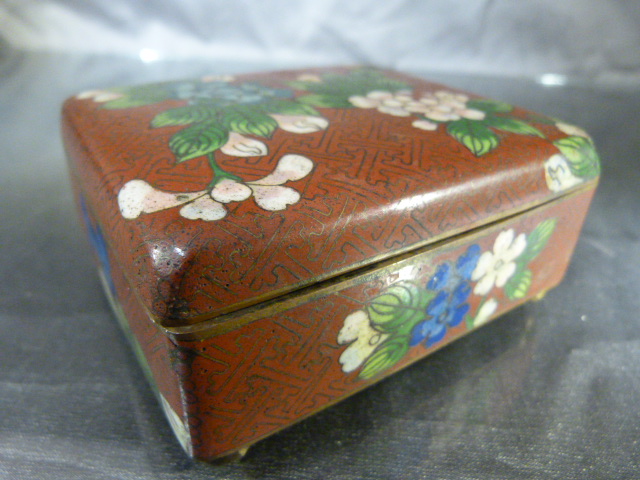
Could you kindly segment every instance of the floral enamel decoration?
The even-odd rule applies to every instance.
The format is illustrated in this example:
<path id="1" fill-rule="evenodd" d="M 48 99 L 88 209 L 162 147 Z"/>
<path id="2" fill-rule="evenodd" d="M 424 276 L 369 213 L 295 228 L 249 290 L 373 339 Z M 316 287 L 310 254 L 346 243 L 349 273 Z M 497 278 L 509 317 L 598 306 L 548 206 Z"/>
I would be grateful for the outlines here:
<path id="1" fill-rule="evenodd" d="M 555 126 L 561 131 L 569 136 L 577 136 L 582 137 L 587 139 L 591 139 L 587 132 L 583 129 L 574 125 L 559 121 L 555 121 Z"/>
<path id="2" fill-rule="evenodd" d="M 481 157 L 496 149 L 502 141 L 501 132 L 545 138 L 545 134 L 533 123 L 555 127 L 570 137 L 553 142 L 560 152 L 560 157 L 553 156 L 544 163 L 545 177 L 550 190 L 557 192 L 574 186 L 599 174 L 599 161 L 591 140 L 585 131 L 575 126 L 546 117 L 530 115 L 526 118 L 519 118 L 513 114 L 514 107 L 507 103 L 487 99 L 473 98 L 461 93 L 442 89 L 417 95 L 404 82 L 385 78 L 378 72 L 366 70 L 356 70 L 346 74 L 300 75 L 297 81 L 289 83 L 293 87 L 310 93 L 297 98 L 300 102 L 317 107 L 374 109 L 383 114 L 405 118 L 417 129 L 434 132 L 442 128 L 452 137 L 476 156 Z"/>
<path id="3" fill-rule="evenodd" d="M 467 95 L 441 90 L 424 96 L 419 100 L 425 107 L 417 111 L 419 118 L 412 123 L 414 127 L 426 130 L 435 131 L 443 124 L 448 134 L 478 157 L 485 155 L 499 146 L 501 139 L 497 132 L 505 132 L 532 136 L 545 137 L 541 131 L 526 121 L 518 118 L 511 114 L 514 107 L 506 103 L 482 99 L 470 99 Z"/>
<path id="4" fill-rule="evenodd" d="M 489 298 L 482 302 L 479 307 L 476 314 L 475 318 L 469 323 L 474 327 L 478 327 L 484 324 L 494 315 L 497 310 L 499 306 L 497 300 L 493 298 Z"/>
<path id="5" fill-rule="evenodd" d="M 435 292 L 435 296 L 430 301 L 426 309 L 428 318 L 415 326 L 412 332 L 409 344 L 413 346 L 423 342 L 429 347 L 439 342 L 445 337 L 447 329 L 455 327 L 462 323 L 470 309 L 468 300 L 472 290 L 470 284 L 472 274 L 480 256 L 480 246 L 473 245 L 468 248 L 466 252 L 458 258 L 454 265 L 448 262 L 442 264 L 437 267 L 436 272 L 426 285 L 427 291 Z"/>
<path id="6" fill-rule="evenodd" d="M 472 99 L 468 95 L 446 90 L 438 90 L 418 96 L 403 82 L 382 77 L 377 71 L 357 70 L 346 74 L 326 74 L 319 78 L 309 78 L 303 75 L 295 82 L 289 84 L 295 88 L 311 93 L 298 98 L 300 102 L 318 107 L 375 109 L 381 113 L 399 117 L 406 117 L 415 128 L 428 131 L 436 131 L 443 125 L 447 133 L 475 155 L 480 157 L 492 151 L 500 145 L 501 137 L 495 132 L 506 132 L 524 135 L 544 137 L 543 133 L 527 121 L 516 117 L 512 113 L 514 107 L 506 103 L 483 99 Z"/>
<path id="7" fill-rule="evenodd" d="M 339 361 L 344 372 L 348 373 L 353 371 L 360 367 L 367 357 L 371 355 L 378 345 L 386 339 L 388 335 L 372 327 L 370 319 L 366 311 L 359 310 L 349 315 L 346 319 L 338 337 L 338 344 L 343 345 L 349 345 L 341 355 Z"/>
<path id="8" fill-rule="evenodd" d="M 121 98 L 122 94 L 115 92 L 104 90 L 90 90 L 78 94 L 76 98 L 81 99 L 91 99 L 96 102 L 101 103 L 112 101 Z"/>
<path id="9" fill-rule="evenodd" d="M 317 132 L 328 128 L 328 123 L 314 107 L 296 101 L 292 90 L 267 87 L 256 83 L 233 84 L 230 77 L 208 76 L 197 82 L 179 82 L 101 91 L 86 92 L 77 98 L 92 99 L 107 109 L 132 108 L 172 100 L 183 101 L 182 105 L 159 112 L 151 121 L 152 128 L 181 127 L 169 140 L 169 146 L 179 163 L 206 156 L 213 175 L 207 189 L 195 192 L 168 192 L 157 189 L 141 178 L 126 183 L 119 192 L 118 201 L 122 215 L 130 220 L 144 213 L 152 213 L 180 206 L 180 215 L 189 219 L 211 221 L 219 220 L 228 214 L 224 204 L 243 201 L 252 196 L 259 207 L 269 211 L 278 211 L 298 202 L 301 194 L 293 188 L 281 185 L 287 182 L 299 180 L 310 174 L 314 164 L 309 158 L 292 154 L 283 155 L 273 173 L 261 179 L 247 181 L 232 172 L 224 170 L 216 159 L 216 151 L 234 157 L 261 157 L 270 153 L 266 142 L 278 128 L 291 133 L 306 134 Z"/>
<path id="10" fill-rule="evenodd" d="M 513 229 L 509 229 L 500 233 L 497 237 L 494 244 L 493 251 L 486 251 L 480 257 L 477 265 L 471 277 L 472 280 L 477 282 L 473 292 L 478 295 L 485 295 L 490 292 L 494 285 L 501 289 L 516 271 L 516 260 L 524 251 L 526 247 L 526 236 L 522 233 L 516 236 Z"/>
<path id="11" fill-rule="evenodd" d="M 580 128 L 544 117 L 517 118 L 513 113 L 514 107 L 506 103 L 471 97 L 465 94 L 442 89 L 416 94 L 408 84 L 371 69 L 355 69 L 345 73 L 303 74 L 285 88 L 276 88 L 253 82 L 237 82 L 230 76 L 209 75 L 197 81 L 168 83 L 83 92 L 77 98 L 94 100 L 104 109 L 125 109 L 171 101 L 173 106 L 155 115 L 151 122 L 151 128 L 178 128 L 168 141 L 177 163 L 206 158 L 212 173 L 210 182 L 204 190 L 196 192 L 167 192 L 157 189 L 142 179 L 132 180 L 122 187 L 119 197 L 122 215 L 127 219 L 181 205 L 180 213 L 184 218 L 216 221 L 228 215 L 224 204 L 243 201 L 253 196 L 258 207 L 272 211 L 281 210 L 300 201 L 299 193 L 291 187 L 246 180 L 237 174 L 222 167 L 217 158 L 219 153 L 232 157 L 263 157 L 269 155 L 269 140 L 277 129 L 297 135 L 315 134 L 329 128 L 329 122 L 318 109 L 367 109 L 404 119 L 416 129 L 431 132 L 442 130 L 479 158 L 499 147 L 502 137 L 501 132 L 541 137 L 546 136 L 530 122 L 552 125 L 569 136 L 553 142 L 559 150 L 542 164 L 547 185 L 552 192 L 560 192 L 599 175 L 599 164 L 591 139 Z M 310 159 L 306 159 L 303 170 L 309 173 L 313 165 Z M 295 181 L 304 177 L 296 176 L 285 181 Z M 495 279 L 501 283 L 504 272 Z"/>
<path id="12" fill-rule="evenodd" d="M 541 222 L 528 234 L 516 232 L 512 229 L 501 231 L 496 235 L 491 249 L 483 252 L 478 244 L 469 245 L 455 260 L 442 262 L 436 266 L 424 285 L 415 281 L 401 280 L 389 286 L 367 302 L 364 307 L 348 315 L 338 335 L 337 343 L 346 347 L 339 359 L 343 372 L 348 373 L 358 371 L 358 378 L 369 379 L 389 369 L 402 360 L 412 348 L 434 348 L 443 342 L 452 329 L 472 329 L 483 325 L 499 311 L 500 303 L 496 296 L 500 295 L 510 302 L 526 297 L 534 276 L 528 266 L 544 249 L 555 229 L 557 219 L 548 219 Z"/>
<path id="13" fill-rule="evenodd" d="M 313 161 L 301 155 L 288 154 L 282 157 L 272 173 L 260 179 L 246 182 L 230 178 L 225 178 L 215 184 L 210 190 L 182 193 L 174 193 L 158 190 L 143 180 L 133 179 L 123 186 L 118 195 L 118 203 L 123 217 L 129 219 L 136 218 L 144 213 L 151 213 L 181 206 L 180 215 L 189 219 L 211 221 L 218 220 L 226 216 L 227 210 L 223 204 L 243 201 L 253 196 L 257 205 L 268 211 L 280 211 L 299 201 L 300 193 L 291 187 L 281 186 L 286 182 L 300 180 L 309 174 L 313 168 Z"/>
<path id="14" fill-rule="evenodd" d="M 420 114 L 426 118 L 419 120 L 415 120 L 411 125 L 424 130 L 437 130 L 438 123 L 458 120 L 465 118 L 473 120 L 483 120 L 486 115 L 483 111 L 467 108 L 466 103 L 470 98 L 466 95 L 440 90 L 433 93 L 428 93 L 417 99 L 412 98 L 410 91 L 401 90 L 395 93 L 380 91 L 371 92 L 364 96 L 353 96 L 348 99 L 355 106 L 361 108 L 375 108 L 379 111 L 390 115 L 407 117 L 416 114 Z"/>
<path id="15" fill-rule="evenodd" d="M 555 154 L 550 157 L 544 162 L 545 174 L 545 178 L 548 188 L 554 192 L 561 192 L 582 183 L 583 180 L 572 172 L 570 165 L 566 157 L 561 154 Z"/>
<path id="16" fill-rule="evenodd" d="M 592 140 L 583 130 L 568 124 L 556 123 L 559 129 L 566 133 L 574 134 L 553 142 L 558 149 L 560 153 L 553 155 L 544 162 L 546 184 L 552 192 L 560 192 L 573 187 L 583 182 L 597 177 L 600 172 L 600 162 Z"/>
<path id="17" fill-rule="evenodd" d="M 84 196 L 80 196 L 80 204 L 83 220 L 87 229 L 90 242 L 99 261 L 102 274 L 106 284 L 112 294 L 116 291 L 112 278 L 111 271 L 111 263 L 109 257 L 108 246 L 101 227 L 95 220 L 90 213 Z"/>

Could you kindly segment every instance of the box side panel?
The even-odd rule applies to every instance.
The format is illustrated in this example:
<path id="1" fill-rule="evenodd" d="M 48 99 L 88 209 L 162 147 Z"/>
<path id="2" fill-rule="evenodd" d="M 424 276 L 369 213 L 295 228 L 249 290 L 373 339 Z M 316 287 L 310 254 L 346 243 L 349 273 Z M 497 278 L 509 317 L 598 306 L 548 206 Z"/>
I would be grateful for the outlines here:
<path id="1" fill-rule="evenodd" d="M 151 320 L 128 284 L 119 265 L 111 265 L 111 280 L 101 270 L 101 275 L 106 292 L 115 315 L 124 333 L 132 347 L 136 357 L 176 436 L 181 445 L 188 454 L 192 453 L 191 437 L 186 413 L 188 403 L 194 401 L 185 391 L 183 382 L 187 379 L 190 367 L 190 352 L 184 351 L 175 345 L 161 328 Z M 108 288 L 110 280 L 114 289 Z"/>
<path id="2" fill-rule="evenodd" d="M 186 421 L 185 405 L 190 399 L 184 393 L 181 382 L 189 368 L 189 352 L 182 352 L 169 338 L 164 331 L 151 320 L 132 290 L 104 238 L 103 228 L 92 212 L 91 200 L 82 192 L 77 179 L 77 172 L 71 164 L 71 174 L 75 198 L 98 265 L 99 274 L 106 295 L 121 328 L 130 343 L 144 375 L 151 386 L 177 438 L 187 453 L 191 453 L 191 440 Z"/>
<path id="3" fill-rule="evenodd" d="M 380 380 L 528 300 L 541 295 L 559 283 L 565 273 L 594 190 L 589 189 L 533 211 L 468 234 L 369 274 L 348 279 L 328 291 L 284 300 L 277 309 L 258 319 L 231 329 L 211 330 L 199 339 L 174 339 L 192 358 L 188 391 L 196 401 L 188 406 L 196 457 L 208 459 L 227 454 L 249 445 Z"/>

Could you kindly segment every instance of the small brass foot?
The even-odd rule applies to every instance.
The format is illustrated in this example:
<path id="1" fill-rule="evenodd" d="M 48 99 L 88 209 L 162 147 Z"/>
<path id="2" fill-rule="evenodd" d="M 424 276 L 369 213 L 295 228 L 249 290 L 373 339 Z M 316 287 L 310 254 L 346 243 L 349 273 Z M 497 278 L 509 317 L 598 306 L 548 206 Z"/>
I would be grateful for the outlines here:
<path id="1" fill-rule="evenodd" d="M 533 297 L 532 300 L 536 302 L 540 301 L 545 297 L 548 292 L 548 290 L 543 290 Z"/>
<path id="2" fill-rule="evenodd" d="M 243 447 L 234 452 L 228 454 L 210 461 L 216 464 L 221 464 L 234 463 L 240 461 L 245 456 L 249 449 L 249 447 Z"/>

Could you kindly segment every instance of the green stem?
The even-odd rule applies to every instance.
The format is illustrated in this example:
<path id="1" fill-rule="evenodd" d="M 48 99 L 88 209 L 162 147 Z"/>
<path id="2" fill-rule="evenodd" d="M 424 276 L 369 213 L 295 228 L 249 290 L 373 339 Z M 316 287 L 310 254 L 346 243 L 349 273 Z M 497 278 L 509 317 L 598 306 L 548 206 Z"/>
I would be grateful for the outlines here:
<path id="1" fill-rule="evenodd" d="M 243 184 L 243 179 L 236 175 L 230 173 L 222 169 L 218 164 L 216 160 L 213 152 L 207 155 L 209 164 L 213 171 L 213 177 L 207 188 L 210 192 L 215 186 L 215 185 L 225 179 L 229 179 Z"/>

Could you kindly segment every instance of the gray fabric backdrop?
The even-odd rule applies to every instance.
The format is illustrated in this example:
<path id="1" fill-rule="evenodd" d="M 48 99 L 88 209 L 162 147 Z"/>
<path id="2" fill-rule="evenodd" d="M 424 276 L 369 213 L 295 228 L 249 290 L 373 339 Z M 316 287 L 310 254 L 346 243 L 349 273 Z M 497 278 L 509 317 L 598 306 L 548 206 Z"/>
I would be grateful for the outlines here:
<path id="1" fill-rule="evenodd" d="M 235 0 L 0 0 L 0 36 L 17 48 L 110 53 L 142 54 L 145 59 L 197 57 L 256 63 L 268 57 L 272 62 L 317 64 L 340 63 L 371 63 L 400 69 L 534 76 L 550 72 L 615 81 L 634 82 L 640 79 L 640 2 L 633 0 L 384 0 L 297 0 Z"/>

